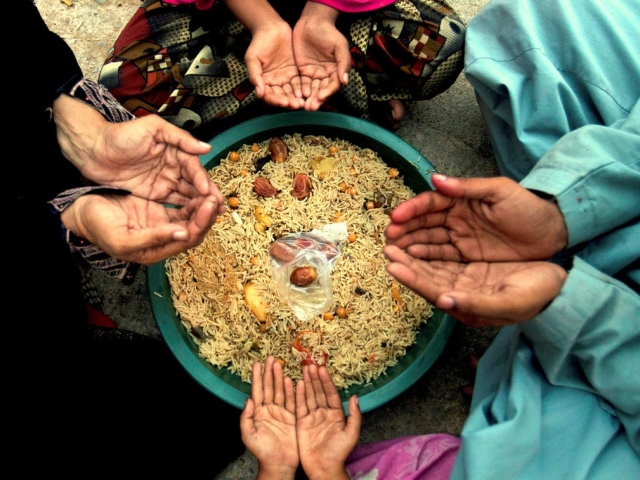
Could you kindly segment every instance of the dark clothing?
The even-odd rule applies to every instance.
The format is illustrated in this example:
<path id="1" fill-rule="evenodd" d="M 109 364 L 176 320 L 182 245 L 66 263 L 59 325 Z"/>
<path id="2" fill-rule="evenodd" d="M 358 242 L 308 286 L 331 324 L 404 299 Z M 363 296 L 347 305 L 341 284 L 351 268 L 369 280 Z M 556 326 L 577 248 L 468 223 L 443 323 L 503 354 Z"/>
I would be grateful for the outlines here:
<path id="1" fill-rule="evenodd" d="M 4 387 L 6 406 L 5 434 L 11 449 L 29 453 L 30 458 L 46 458 L 48 472 L 68 472 L 113 468 L 127 472 L 142 471 L 149 473 L 155 469 L 187 468 L 189 472 L 215 474 L 245 450 L 240 439 L 238 410 L 220 401 L 193 381 L 176 360 L 163 342 L 116 329 L 97 330 L 87 325 L 87 308 L 82 294 L 80 271 L 63 236 L 60 219 L 47 202 L 66 189 L 82 186 L 84 182 L 76 169 L 62 155 L 56 140 L 56 128 L 47 110 L 64 86 L 78 82 L 83 76 L 73 53 L 64 41 L 49 30 L 31 0 L 20 0 L 14 4 L 18 17 L 31 27 L 29 37 L 35 36 L 37 70 L 45 75 L 28 74 L 21 77 L 22 102 L 5 138 L 19 142 L 18 153 L 10 161 L 5 187 L 9 194 L 9 231 L 18 232 L 12 237 L 11 266 L 7 279 L 12 316 L 7 316 L 3 334 L 12 356 L 5 364 Z M 225 437 L 225 447 L 204 456 L 199 463 L 185 445 L 196 440 L 199 450 L 213 447 L 212 439 Z"/>

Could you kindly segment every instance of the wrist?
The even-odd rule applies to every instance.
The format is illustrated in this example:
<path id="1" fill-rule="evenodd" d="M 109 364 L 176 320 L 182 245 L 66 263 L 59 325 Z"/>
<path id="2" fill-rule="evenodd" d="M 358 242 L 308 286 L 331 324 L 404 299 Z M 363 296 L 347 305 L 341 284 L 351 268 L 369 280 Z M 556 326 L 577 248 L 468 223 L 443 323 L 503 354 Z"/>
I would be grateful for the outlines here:
<path id="1" fill-rule="evenodd" d="M 339 15 L 339 11 L 329 6 L 309 0 L 306 3 L 300 16 L 300 20 L 304 20 L 308 21 L 313 20 L 314 22 L 321 21 L 327 21 L 334 25 Z"/>
<path id="2" fill-rule="evenodd" d="M 76 99 L 65 94 L 61 94 L 54 102 L 52 108 L 54 122 L 56 126 L 57 138 L 63 155 L 81 171 L 94 156 L 96 141 L 100 136 L 100 131 L 103 125 L 108 123 L 102 115 L 90 106 Z"/>
<path id="3" fill-rule="evenodd" d="M 291 469 L 291 468 L 281 465 L 265 465 L 260 462 L 259 463 L 257 476 L 257 480 L 294 480 L 296 472 L 296 468 Z"/>
<path id="4" fill-rule="evenodd" d="M 346 469 L 344 467 L 337 469 L 325 470 L 321 469 L 314 471 L 310 473 L 306 470 L 305 471 L 309 480 L 350 480 L 350 476 Z"/>

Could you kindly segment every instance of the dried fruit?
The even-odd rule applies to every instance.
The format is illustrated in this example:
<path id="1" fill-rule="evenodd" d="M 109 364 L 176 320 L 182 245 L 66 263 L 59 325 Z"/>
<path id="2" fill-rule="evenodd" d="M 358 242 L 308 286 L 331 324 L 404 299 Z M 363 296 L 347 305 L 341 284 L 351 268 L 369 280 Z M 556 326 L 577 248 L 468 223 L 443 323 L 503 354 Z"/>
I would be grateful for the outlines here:
<path id="1" fill-rule="evenodd" d="M 250 281 L 244 285 L 244 301 L 248 306 L 252 314 L 256 316 L 260 322 L 265 322 L 267 318 L 268 304 L 262 293 L 255 284 Z"/>
<path id="2" fill-rule="evenodd" d="M 268 150 L 270 154 L 273 161 L 277 163 L 283 163 L 287 159 L 288 155 L 288 149 L 285 143 L 278 137 L 273 137 L 269 144 Z"/>
<path id="3" fill-rule="evenodd" d="M 268 198 L 276 196 L 279 192 L 271 183 L 267 178 L 259 176 L 254 181 L 254 190 L 258 195 L 263 197 Z"/>
<path id="4" fill-rule="evenodd" d="M 313 283 L 317 278 L 317 271 L 315 267 L 309 266 L 305 266 L 303 267 L 299 267 L 293 270 L 290 276 L 290 280 L 292 284 L 303 287 L 307 286 Z"/>
<path id="5" fill-rule="evenodd" d="M 311 192 L 313 188 L 311 182 L 309 178 L 306 174 L 302 173 L 297 173 L 294 179 L 293 186 L 293 190 L 291 191 L 291 195 L 299 200 L 303 200 L 309 197 Z"/>
<path id="6" fill-rule="evenodd" d="M 335 168 L 337 163 L 336 159 L 332 157 L 328 157 L 316 156 L 314 159 L 310 160 L 309 165 L 314 171 L 318 178 L 322 180 L 328 174 Z"/>

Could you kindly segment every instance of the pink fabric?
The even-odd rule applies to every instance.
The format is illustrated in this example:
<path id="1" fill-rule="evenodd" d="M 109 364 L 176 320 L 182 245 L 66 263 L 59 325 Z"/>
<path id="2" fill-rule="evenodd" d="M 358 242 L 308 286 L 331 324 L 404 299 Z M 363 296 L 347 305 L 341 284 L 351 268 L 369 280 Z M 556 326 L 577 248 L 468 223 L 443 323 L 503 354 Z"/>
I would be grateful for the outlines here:
<path id="1" fill-rule="evenodd" d="M 448 480 L 460 445 L 460 438 L 444 434 L 432 434 L 427 435 L 402 437 L 395 439 L 356 447 L 347 460 L 346 468 L 353 480 L 380 480 L 384 479 L 405 480 Z"/>
<path id="2" fill-rule="evenodd" d="M 165 3 L 174 5 L 187 4 L 196 4 L 196 8 L 202 10 L 206 10 L 212 7 L 216 0 L 161 0 Z"/>
<path id="3" fill-rule="evenodd" d="M 311 0 L 317 3 L 323 4 L 333 8 L 341 12 L 352 13 L 357 13 L 366 12 L 382 8 L 395 2 L 397 0 Z"/>

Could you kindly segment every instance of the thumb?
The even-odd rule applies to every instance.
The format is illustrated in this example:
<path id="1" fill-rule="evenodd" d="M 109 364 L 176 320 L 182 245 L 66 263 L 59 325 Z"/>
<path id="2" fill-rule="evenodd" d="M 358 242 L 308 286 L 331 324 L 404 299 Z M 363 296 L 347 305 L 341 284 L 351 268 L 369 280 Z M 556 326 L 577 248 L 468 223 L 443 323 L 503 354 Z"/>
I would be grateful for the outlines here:
<path id="1" fill-rule="evenodd" d="M 346 425 L 346 429 L 353 438 L 357 441 L 360 432 L 362 420 L 362 413 L 359 407 L 359 403 L 357 395 L 353 395 L 349 400 L 348 407 L 349 415 L 347 419 Z"/>
<path id="2" fill-rule="evenodd" d="M 349 80 L 349 73 L 351 66 L 351 57 L 350 53 L 348 49 L 338 49 L 338 52 L 336 54 L 336 59 L 338 66 L 337 73 L 338 71 L 338 77 L 340 81 L 343 85 L 347 85 Z"/>
<path id="3" fill-rule="evenodd" d="M 248 78 L 254 87 L 258 98 L 263 98 L 265 91 L 264 81 L 262 76 L 263 72 L 262 66 L 260 61 L 255 57 L 245 58 L 245 62 L 247 69 Z"/>
<path id="4" fill-rule="evenodd" d="M 241 432 L 246 432 L 250 431 L 254 422 L 253 416 L 255 411 L 255 404 L 249 396 L 246 401 L 245 406 L 241 413 L 240 418 L 240 426 Z"/>

